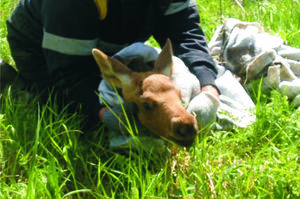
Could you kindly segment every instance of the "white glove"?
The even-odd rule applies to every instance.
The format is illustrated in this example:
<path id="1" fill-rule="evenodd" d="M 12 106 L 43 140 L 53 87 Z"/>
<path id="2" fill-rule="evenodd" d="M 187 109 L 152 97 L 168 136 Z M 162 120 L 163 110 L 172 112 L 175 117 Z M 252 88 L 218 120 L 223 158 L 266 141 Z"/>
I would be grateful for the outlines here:
<path id="1" fill-rule="evenodd" d="M 198 123 L 199 129 L 202 129 L 215 122 L 217 110 L 220 104 L 220 102 L 218 98 L 209 92 L 204 91 L 192 99 L 188 106 L 187 111 L 192 114 L 196 114 L 196 119 Z"/>

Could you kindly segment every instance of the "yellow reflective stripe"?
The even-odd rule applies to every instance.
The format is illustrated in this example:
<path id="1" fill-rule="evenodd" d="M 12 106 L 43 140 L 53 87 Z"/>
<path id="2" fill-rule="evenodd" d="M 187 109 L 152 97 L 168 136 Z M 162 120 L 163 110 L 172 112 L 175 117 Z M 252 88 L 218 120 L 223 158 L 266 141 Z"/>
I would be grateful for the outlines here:
<path id="1" fill-rule="evenodd" d="M 100 20 L 104 20 L 106 18 L 107 14 L 107 0 L 94 0 L 95 3 L 99 13 L 99 18 Z"/>

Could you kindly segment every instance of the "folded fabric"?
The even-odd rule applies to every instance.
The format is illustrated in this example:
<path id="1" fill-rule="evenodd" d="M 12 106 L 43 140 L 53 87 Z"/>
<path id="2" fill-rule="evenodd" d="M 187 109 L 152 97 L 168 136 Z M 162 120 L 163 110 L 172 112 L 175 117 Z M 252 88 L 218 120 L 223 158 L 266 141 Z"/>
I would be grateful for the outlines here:
<path id="1" fill-rule="evenodd" d="M 245 128 L 256 120 L 254 109 L 255 109 L 255 105 L 251 99 L 248 94 L 242 86 L 232 74 L 230 71 L 225 69 L 225 67 L 218 65 L 218 78 L 216 79 L 216 83 L 221 93 L 219 97 L 221 103 L 217 113 L 218 122 L 217 124 L 217 128 L 226 130 L 231 129 L 235 126 L 242 128 Z"/>
<path id="2" fill-rule="evenodd" d="M 278 89 L 292 100 L 300 94 L 299 86 L 300 88 L 300 49 L 295 48 L 285 45 L 281 38 L 265 32 L 263 26 L 256 22 L 245 22 L 231 18 L 226 20 L 217 30 L 208 45 L 211 51 L 212 55 L 218 63 L 222 63 L 227 68 L 247 83 L 264 76 L 263 89 Z M 300 106 L 299 103 L 294 103 L 296 107 Z"/>

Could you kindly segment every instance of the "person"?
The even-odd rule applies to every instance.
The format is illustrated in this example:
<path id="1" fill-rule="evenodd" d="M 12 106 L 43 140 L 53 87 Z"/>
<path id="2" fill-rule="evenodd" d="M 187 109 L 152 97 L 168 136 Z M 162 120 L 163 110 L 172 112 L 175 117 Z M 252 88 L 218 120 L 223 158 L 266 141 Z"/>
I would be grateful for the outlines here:
<path id="1" fill-rule="evenodd" d="M 13 58 L 19 73 L 18 77 L 25 82 L 24 88 L 34 93 L 39 93 L 46 101 L 50 93 L 54 93 L 58 103 L 62 106 L 68 105 L 70 111 L 78 111 L 79 106 L 81 113 L 88 116 L 89 120 L 98 121 L 106 110 L 99 102 L 99 96 L 95 93 L 102 78 L 98 67 L 92 55 L 92 48 L 98 48 L 108 55 L 113 55 L 124 47 L 136 42 L 146 42 L 152 35 L 162 47 L 168 37 L 172 42 L 174 55 L 182 59 L 194 75 L 199 79 L 202 91 L 207 91 L 218 97 L 219 93 L 215 83 L 216 71 L 214 62 L 209 53 L 205 36 L 199 24 L 200 20 L 195 1 L 191 0 L 84 0 L 21 0 L 7 21 L 8 40 Z"/>

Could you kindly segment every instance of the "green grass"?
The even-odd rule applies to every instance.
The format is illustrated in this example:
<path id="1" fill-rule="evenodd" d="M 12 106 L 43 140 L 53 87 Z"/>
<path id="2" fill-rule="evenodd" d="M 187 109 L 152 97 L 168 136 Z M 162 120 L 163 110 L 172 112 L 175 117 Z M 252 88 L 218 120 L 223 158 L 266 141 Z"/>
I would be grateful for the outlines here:
<path id="1" fill-rule="evenodd" d="M 300 198 L 300 111 L 295 110 L 287 99 L 276 91 L 261 93 L 258 84 L 253 86 L 251 96 L 256 104 L 256 112 L 257 122 L 245 129 L 234 129 L 230 131 L 213 131 L 208 134 L 200 134 L 193 147 L 188 150 L 180 148 L 173 147 L 173 151 L 179 150 L 169 157 L 150 151 L 144 151 L 143 148 L 119 152 L 110 150 L 107 145 L 107 139 L 103 127 L 87 132 L 83 137 L 82 122 L 81 116 L 76 114 L 70 115 L 63 111 L 58 112 L 54 102 L 49 101 L 46 105 L 39 105 L 37 99 L 29 101 L 13 98 L 6 94 L 2 97 L 0 113 L 0 198 L 126 198 Z M 266 31 L 279 34 L 290 46 L 300 47 L 300 2 L 296 0 L 272 0 L 268 1 L 256 0 L 240 1 L 242 6 L 237 5 L 234 0 L 199 0 L 198 5 L 201 16 L 201 24 L 209 40 L 217 26 L 225 17 L 233 17 L 249 21 L 258 21 L 265 26 Z M 1 47 L 0 57 L 13 64 L 5 37 L 6 33 L 5 20 L 9 15 L 15 5 L 16 0 L 2 0 L 0 3 L 1 23 L 0 37 Z"/>

